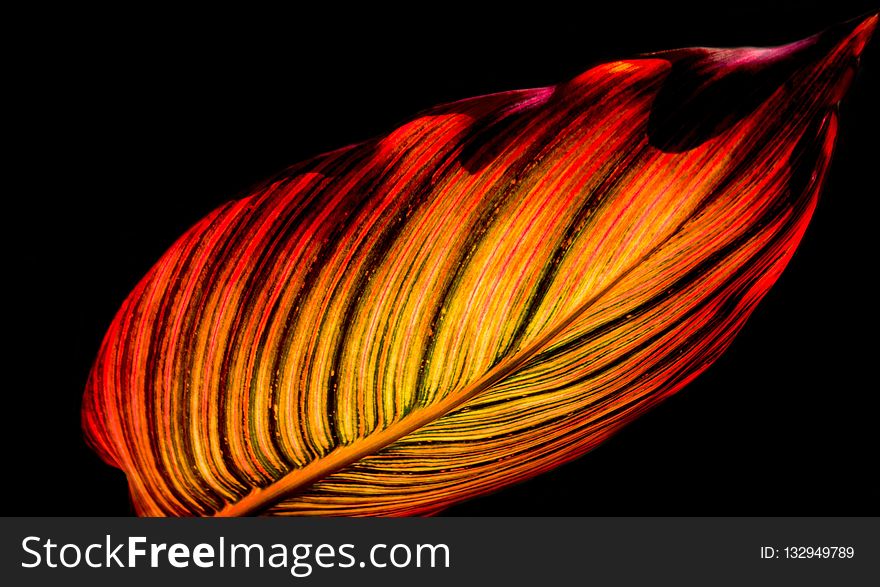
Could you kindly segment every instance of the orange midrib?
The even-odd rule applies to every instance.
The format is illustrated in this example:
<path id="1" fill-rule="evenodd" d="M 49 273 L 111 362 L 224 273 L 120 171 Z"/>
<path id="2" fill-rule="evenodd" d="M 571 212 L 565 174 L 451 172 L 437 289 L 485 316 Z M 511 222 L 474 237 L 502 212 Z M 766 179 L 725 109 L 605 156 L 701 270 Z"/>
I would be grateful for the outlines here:
<path id="1" fill-rule="evenodd" d="M 677 229 L 640 257 L 604 287 L 577 307 L 563 320 L 524 348 L 504 359 L 480 378 L 458 391 L 450 393 L 437 403 L 409 415 L 378 432 L 359 440 L 353 444 L 336 448 L 323 457 L 290 472 L 265 487 L 256 488 L 235 503 L 228 504 L 215 513 L 215 517 L 227 517 L 246 516 L 258 514 L 292 494 L 349 465 L 376 452 L 448 413 L 492 386 L 515 371 L 548 345 L 576 319 L 662 246 Z"/>

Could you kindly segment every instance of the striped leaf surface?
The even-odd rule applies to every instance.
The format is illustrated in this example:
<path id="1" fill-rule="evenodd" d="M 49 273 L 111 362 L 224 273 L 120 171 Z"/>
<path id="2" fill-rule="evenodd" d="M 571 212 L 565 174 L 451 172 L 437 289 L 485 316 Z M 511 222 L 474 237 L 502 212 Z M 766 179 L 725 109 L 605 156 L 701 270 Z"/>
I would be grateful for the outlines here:
<path id="1" fill-rule="evenodd" d="M 533 476 L 579 456 L 699 375 L 722 353 L 789 261 L 807 226 L 830 161 L 838 122 L 837 107 L 878 17 L 874 16 L 780 48 L 682 49 L 598 65 L 562 85 L 483 96 L 435 107 L 382 137 L 297 164 L 249 195 L 221 206 L 180 237 L 129 295 L 109 328 L 89 379 L 83 403 L 83 426 L 89 443 L 105 461 L 126 471 L 136 512 L 143 515 L 241 515 L 246 514 L 423 515 Z"/>

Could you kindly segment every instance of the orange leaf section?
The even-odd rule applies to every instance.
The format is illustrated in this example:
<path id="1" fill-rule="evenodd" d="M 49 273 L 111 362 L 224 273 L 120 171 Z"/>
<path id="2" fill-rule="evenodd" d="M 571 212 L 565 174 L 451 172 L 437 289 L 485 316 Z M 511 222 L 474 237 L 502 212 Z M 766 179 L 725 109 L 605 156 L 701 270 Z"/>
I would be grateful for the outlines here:
<path id="1" fill-rule="evenodd" d="M 409 515 L 434 513 L 455 502 L 534 476 L 584 453 L 702 372 L 725 348 L 790 259 L 810 219 L 830 158 L 837 127 L 836 104 L 852 78 L 852 66 L 877 22 L 877 16 L 793 44 L 771 49 L 686 49 L 600 65 L 559 86 L 484 96 L 434 108 L 380 139 L 335 151 L 293 167 L 248 197 L 223 205 L 183 235 L 130 294 L 106 335 L 87 386 L 82 420 L 88 441 L 103 458 L 126 472 L 137 513 L 145 515 L 276 514 Z"/>

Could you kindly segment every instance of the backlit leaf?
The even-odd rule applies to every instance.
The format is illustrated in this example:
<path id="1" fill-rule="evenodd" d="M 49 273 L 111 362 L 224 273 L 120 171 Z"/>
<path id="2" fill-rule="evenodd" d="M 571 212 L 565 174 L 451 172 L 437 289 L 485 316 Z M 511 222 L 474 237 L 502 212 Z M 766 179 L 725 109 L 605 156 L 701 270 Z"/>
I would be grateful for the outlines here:
<path id="1" fill-rule="evenodd" d="M 246 198 L 229 202 L 192 227 L 169 249 L 124 302 L 101 346 L 84 397 L 83 423 L 88 441 L 106 461 L 126 471 L 136 511 L 143 515 L 280 514 L 395 515 L 430 514 L 461 500 L 531 477 L 579 456 L 700 374 L 721 354 L 784 268 L 805 231 L 828 167 L 838 124 L 836 106 L 854 74 L 854 65 L 878 18 L 873 16 L 790 45 L 765 49 L 683 49 L 599 65 L 558 86 L 483 96 L 433 108 L 381 138 L 332 152 L 293 167 Z"/>

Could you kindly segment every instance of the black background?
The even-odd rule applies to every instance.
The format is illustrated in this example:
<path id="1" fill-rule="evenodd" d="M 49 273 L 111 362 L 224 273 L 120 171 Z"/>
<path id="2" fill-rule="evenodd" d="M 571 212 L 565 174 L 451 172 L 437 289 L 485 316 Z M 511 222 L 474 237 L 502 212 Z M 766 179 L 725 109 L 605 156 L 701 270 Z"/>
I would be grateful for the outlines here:
<path id="1" fill-rule="evenodd" d="M 838 1 L 821 6 L 763 1 L 682 6 L 615 2 L 598 10 L 584 1 L 574 8 L 543 2 L 478 11 L 475 4 L 441 4 L 398 12 L 327 5 L 318 12 L 158 14 L 41 14 L 28 21 L 25 38 L 10 55 L 23 81 L 6 92 L 20 97 L 20 106 L 7 112 L 26 131 L 16 145 L 27 181 L 6 195 L 7 282 L 7 340 L 4 430 L 8 469 L 3 484 L 15 497 L 3 501 L 5 515 L 131 515 L 124 474 L 103 464 L 83 443 L 79 417 L 82 389 L 100 341 L 122 299 L 178 235 L 217 205 L 295 161 L 388 131 L 415 113 L 437 103 L 500 90 L 546 85 L 569 79 L 597 62 L 681 46 L 769 45 L 792 41 L 875 8 L 870 2 Z M 843 107 L 837 151 L 821 202 L 798 253 L 727 353 L 693 384 L 587 456 L 533 480 L 447 510 L 452 515 L 876 515 L 878 489 L 871 481 L 878 454 L 878 398 L 875 374 L 876 294 L 872 286 L 877 250 L 878 72 L 877 38 Z"/>

